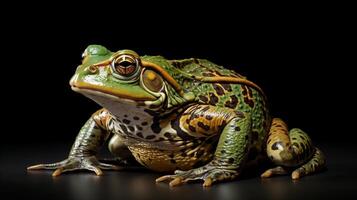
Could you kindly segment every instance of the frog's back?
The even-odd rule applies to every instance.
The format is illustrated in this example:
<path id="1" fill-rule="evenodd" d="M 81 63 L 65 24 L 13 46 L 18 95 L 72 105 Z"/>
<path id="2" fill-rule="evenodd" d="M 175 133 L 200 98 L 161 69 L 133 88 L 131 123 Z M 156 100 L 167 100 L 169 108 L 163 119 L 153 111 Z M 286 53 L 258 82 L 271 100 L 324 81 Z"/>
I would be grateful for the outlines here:
<path id="1" fill-rule="evenodd" d="M 266 99 L 259 87 L 253 87 L 244 83 L 224 81 L 221 80 L 226 78 L 230 79 L 248 80 L 245 77 L 232 70 L 227 69 L 221 66 L 215 64 L 207 60 L 199 59 L 186 59 L 184 60 L 176 60 L 170 61 L 172 65 L 192 77 L 195 81 L 183 81 L 182 84 L 185 89 L 194 93 L 197 97 L 197 101 L 201 104 L 207 104 L 216 106 L 229 108 L 250 114 L 252 118 L 252 124 L 253 140 L 258 151 L 260 151 L 270 125 L 270 117 L 266 103 Z M 208 78 L 206 77 L 218 78 L 217 81 L 204 82 L 199 79 L 203 77 Z"/>
<path id="2" fill-rule="evenodd" d="M 230 77 L 241 78 L 245 79 L 245 77 L 232 70 L 229 70 L 221 66 L 215 64 L 207 60 L 203 59 L 189 58 L 191 59 L 175 60 L 171 60 L 170 63 L 178 69 L 192 76 L 201 77 L 223 77 L 221 76 Z"/>

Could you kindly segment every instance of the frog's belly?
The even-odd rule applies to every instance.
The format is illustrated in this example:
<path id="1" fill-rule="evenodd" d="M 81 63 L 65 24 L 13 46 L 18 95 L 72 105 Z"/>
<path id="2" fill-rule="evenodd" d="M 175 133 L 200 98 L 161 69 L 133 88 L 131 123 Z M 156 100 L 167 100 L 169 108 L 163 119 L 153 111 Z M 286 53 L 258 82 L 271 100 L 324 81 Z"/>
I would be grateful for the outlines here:
<path id="1" fill-rule="evenodd" d="M 213 152 L 211 148 L 207 146 L 208 147 L 202 147 L 193 149 L 189 149 L 178 151 L 167 151 L 158 149 L 141 147 L 135 146 L 127 146 L 132 153 L 136 160 L 144 166 L 152 170 L 160 172 L 164 172 L 173 171 L 177 169 L 183 170 L 187 170 L 192 169 L 194 165 L 199 164 L 204 164 L 212 160 L 213 156 Z"/>

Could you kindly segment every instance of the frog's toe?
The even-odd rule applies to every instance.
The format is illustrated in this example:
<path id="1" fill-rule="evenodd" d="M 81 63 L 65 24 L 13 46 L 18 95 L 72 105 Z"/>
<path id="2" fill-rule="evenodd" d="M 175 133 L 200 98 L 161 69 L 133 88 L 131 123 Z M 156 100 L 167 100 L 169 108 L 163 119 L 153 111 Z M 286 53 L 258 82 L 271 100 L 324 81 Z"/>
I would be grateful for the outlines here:
<path id="1" fill-rule="evenodd" d="M 61 166 L 67 161 L 65 160 L 63 161 L 54 163 L 46 164 L 40 164 L 34 165 L 27 167 L 27 170 L 39 170 L 48 169 L 48 170 L 52 169 L 56 169 Z"/>
<path id="2" fill-rule="evenodd" d="M 115 165 L 103 163 L 100 162 L 93 156 L 89 157 L 80 157 L 82 158 L 72 157 L 67 159 L 60 162 L 49 164 L 40 164 L 28 167 L 27 169 L 30 170 L 42 170 L 44 169 L 55 170 L 52 175 L 53 176 L 55 177 L 60 175 L 66 172 L 78 170 L 87 170 L 92 171 L 96 173 L 96 175 L 100 176 L 103 175 L 102 169 L 105 170 L 118 170 L 122 168 L 120 167 Z"/>
<path id="3" fill-rule="evenodd" d="M 275 175 L 282 175 L 287 174 L 290 172 L 284 168 L 280 166 L 278 166 L 267 170 L 263 173 L 261 174 L 261 178 L 267 178 L 271 177 Z"/>
<path id="4" fill-rule="evenodd" d="M 156 178 L 156 182 L 170 181 L 169 184 L 172 187 L 181 185 L 190 181 L 198 180 L 202 180 L 204 181 L 203 186 L 205 187 L 209 187 L 215 182 L 234 179 L 238 174 L 239 173 L 235 170 L 221 169 L 216 168 L 210 169 L 204 168 L 206 167 L 202 167 L 200 168 L 194 169 L 186 171 L 176 170 L 174 175 L 169 175 L 163 176 L 157 179 Z"/>

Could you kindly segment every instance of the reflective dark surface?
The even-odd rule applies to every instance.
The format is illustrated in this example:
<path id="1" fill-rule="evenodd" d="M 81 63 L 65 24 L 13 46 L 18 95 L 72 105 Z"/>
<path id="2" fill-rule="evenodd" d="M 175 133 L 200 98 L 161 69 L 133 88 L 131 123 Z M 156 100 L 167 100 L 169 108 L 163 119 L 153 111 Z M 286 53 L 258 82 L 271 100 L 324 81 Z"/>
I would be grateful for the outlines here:
<path id="1" fill-rule="evenodd" d="M 9 146 L 2 146 L 0 162 L 1 198 L 10 199 L 89 199 L 101 199 L 105 200 L 114 199 L 186 199 L 284 199 L 357 199 L 357 185 L 355 181 L 357 177 L 355 172 L 357 164 L 355 157 L 355 149 L 351 146 L 326 144 L 319 145 L 327 155 L 328 161 L 328 169 L 324 172 L 295 181 L 286 176 L 262 180 L 255 174 L 244 175 L 240 180 L 215 185 L 210 188 L 202 188 L 201 183 L 188 184 L 180 187 L 170 188 L 166 183 L 155 184 L 154 180 L 161 174 L 143 170 L 133 171 L 111 172 L 106 171 L 104 176 L 98 177 L 92 173 L 84 172 L 68 174 L 52 179 L 51 171 L 36 171 L 26 172 L 26 166 L 40 162 L 51 162 L 65 158 L 70 146 L 65 144 L 56 144 L 49 146 L 42 145 L 17 147 Z"/>

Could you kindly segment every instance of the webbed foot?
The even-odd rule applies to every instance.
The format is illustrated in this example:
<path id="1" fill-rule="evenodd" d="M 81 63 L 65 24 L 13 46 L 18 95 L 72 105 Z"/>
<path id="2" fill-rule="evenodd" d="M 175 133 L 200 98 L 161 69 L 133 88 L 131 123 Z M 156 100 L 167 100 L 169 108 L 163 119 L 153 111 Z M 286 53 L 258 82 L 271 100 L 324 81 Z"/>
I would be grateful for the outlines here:
<path id="1" fill-rule="evenodd" d="M 224 169 L 206 165 L 206 166 L 201 167 L 193 169 L 186 171 L 176 170 L 174 175 L 167 175 L 160 177 L 155 181 L 157 182 L 170 181 L 169 184 L 172 187 L 181 185 L 190 181 L 199 180 L 203 180 L 204 182 L 202 186 L 207 187 L 211 186 L 215 182 L 227 180 L 231 180 L 238 176 L 239 173 L 235 170 L 229 169 Z"/>
<path id="2" fill-rule="evenodd" d="M 58 176 L 65 172 L 79 170 L 89 170 L 95 172 L 97 176 L 99 176 L 103 175 L 102 169 L 105 170 L 119 170 L 122 168 L 120 167 L 115 165 L 99 162 L 95 156 L 91 156 L 89 157 L 69 157 L 69 158 L 59 162 L 48 164 L 39 164 L 28 167 L 27 170 L 55 170 L 52 175 L 53 177 Z"/>

